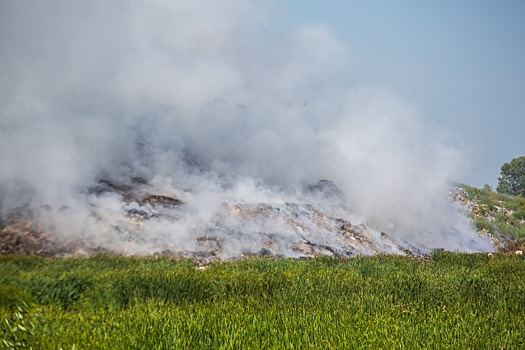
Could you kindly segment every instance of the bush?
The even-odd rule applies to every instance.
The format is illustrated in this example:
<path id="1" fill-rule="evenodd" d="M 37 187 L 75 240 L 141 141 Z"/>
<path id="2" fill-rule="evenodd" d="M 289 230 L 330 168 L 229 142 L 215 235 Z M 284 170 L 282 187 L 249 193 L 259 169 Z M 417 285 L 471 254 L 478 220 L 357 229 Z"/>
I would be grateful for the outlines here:
<path id="1" fill-rule="evenodd" d="M 513 159 L 508 163 L 504 163 L 501 168 L 501 175 L 498 179 L 497 191 L 501 193 L 517 196 L 525 197 L 525 156 L 521 156 Z"/>

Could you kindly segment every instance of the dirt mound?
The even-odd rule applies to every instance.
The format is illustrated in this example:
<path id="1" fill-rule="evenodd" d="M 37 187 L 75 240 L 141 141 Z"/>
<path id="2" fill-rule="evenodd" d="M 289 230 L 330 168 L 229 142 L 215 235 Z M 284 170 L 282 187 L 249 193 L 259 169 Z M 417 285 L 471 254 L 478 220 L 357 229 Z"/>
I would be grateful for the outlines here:
<path id="1" fill-rule="evenodd" d="M 45 232 L 32 220 L 28 218 L 15 218 L 13 217 L 0 223 L 0 254 L 14 254 L 31 255 L 54 256 L 74 253 L 79 247 L 75 248 L 73 242 L 66 243 Z"/>

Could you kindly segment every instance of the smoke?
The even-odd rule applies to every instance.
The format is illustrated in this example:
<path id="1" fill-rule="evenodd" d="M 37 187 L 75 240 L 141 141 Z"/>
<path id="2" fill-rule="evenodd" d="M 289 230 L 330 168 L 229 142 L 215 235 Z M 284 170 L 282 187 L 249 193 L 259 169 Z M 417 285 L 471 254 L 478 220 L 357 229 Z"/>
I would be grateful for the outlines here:
<path id="1" fill-rule="evenodd" d="M 422 245 L 468 250 L 480 245 L 464 217 L 444 197 L 446 180 L 456 177 L 464 160 L 458 151 L 448 146 L 441 132 L 428 125 L 416 109 L 397 99 L 387 88 L 355 85 L 346 72 L 351 64 L 352 49 L 327 26 L 312 24 L 279 30 L 283 14 L 278 1 L 175 1 L 154 0 L 73 2 L 64 0 L 41 1 L 7 1 L 0 3 L 0 190 L 3 215 L 27 207 L 40 222 L 65 237 L 81 237 L 111 246 L 122 244 L 107 223 L 122 224 L 123 195 L 116 192 L 94 195 L 92 190 L 102 180 L 133 186 L 131 179 L 144 178 L 150 191 L 169 194 L 186 202 L 189 214 L 174 221 L 153 220 L 145 224 L 143 242 L 130 250 L 149 250 L 154 242 L 166 241 L 192 250 L 191 238 L 215 221 L 225 202 L 281 204 L 293 200 L 306 200 L 305 188 L 321 179 L 330 179 L 346 194 L 347 206 L 344 211 L 332 202 L 331 213 L 351 215 L 372 227 Z M 266 221 L 257 229 L 269 229 Z"/>

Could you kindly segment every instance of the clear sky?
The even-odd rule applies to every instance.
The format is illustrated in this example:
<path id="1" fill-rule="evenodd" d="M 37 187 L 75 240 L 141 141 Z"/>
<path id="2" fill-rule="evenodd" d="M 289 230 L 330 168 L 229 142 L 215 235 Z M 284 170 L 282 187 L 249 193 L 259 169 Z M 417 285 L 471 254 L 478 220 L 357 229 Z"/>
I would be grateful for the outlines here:
<path id="1" fill-rule="evenodd" d="M 348 75 L 351 82 L 375 84 L 390 89 L 397 97 L 418 109 L 430 123 L 448 131 L 451 144 L 463 152 L 471 164 L 465 164 L 465 177 L 459 180 L 479 187 L 486 183 L 496 186 L 500 166 L 514 157 L 525 154 L 525 0 L 488 1 L 445 0 L 437 1 L 405 0 L 390 1 L 386 0 L 361 1 L 349 0 L 317 1 L 313 0 L 287 0 L 285 23 L 292 26 L 304 23 L 320 23 L 333 28 L 341 39 L 349 43 L 352 50 L 352 66 L 348 66 Z"/>

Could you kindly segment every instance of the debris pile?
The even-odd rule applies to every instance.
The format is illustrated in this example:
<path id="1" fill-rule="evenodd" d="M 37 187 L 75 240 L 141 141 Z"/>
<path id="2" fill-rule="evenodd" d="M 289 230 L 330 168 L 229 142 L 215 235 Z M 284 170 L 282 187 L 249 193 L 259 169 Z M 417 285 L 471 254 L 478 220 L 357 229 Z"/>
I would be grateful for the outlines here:
<path id="1" fill-rule="evenodd" d="M 503 201 L 497 201 L 501 205 L 496 205 L 490 206 L 485 203 L 480 203 L 476 197 L 477 196 L 470 196 L 468 192 L 465 188 L 455 186 L 450 188 L 449 197 L 450 198 L 458 202 L 470 212 L 474 217 L 478 217 L 482 216 L 491 221 L 495 221 L 496 214 L 502 214 L 509 219 L 515 212 L 514 210 L 506 208 Z M 522 219 L 518 221 L 521 223 L 525 223 L 525 220 Z"/>
<path id="2" fill-rule="evenodd" d="M 95 199 L 111 198 L 117 205 L 113 213 L 92 212 L 93 219 L 105 231 L 96 237 L 76 235 L 77 239 L 66 239 L 67 235 L 58 235 L 47 231 L 27 216 L 14 216 L 0 223 L 0 250 L 1 254 L 76 255 L 104 251 L 128 254 L 166 254 L 190 258 L 205 263 L 215 260 L 233 259 L 249 256 L 306 257 L 321 255 L 352 256 L 356 255 L 393 254 L 420 255 L 429 250 L 398 239 L 387 233 L 372 229 L 349 214 L 344 193 L 330 180 L 321 180 L 315 184 L 305 187 L 303 197 L 290 196 L 289 201 L 275 201 L 271 203 L 244 202 L 239 200 L 223 199 L 206 220 L 195 220 L 192 205 L 171 192 L 163 193 L 140 178 L 132 178 L 128 184 L 119 184 L 103 179 L 87 191 Z M 456 187 L 451 193 L 451 197 L 474 210 L 480 206 L 468 198 L 468 193 Z"/>
<path id="3" fill-rule="evenodd" d="M 80 255 L 86 251 L 82 248 L 83 243 L 71 241 L 67 242 L 57 239 L 57 237 L 44 231 L 40 226 L 31 219 L 27 217 L 11 217 L 6 221 L 0 222 L 0 254 L 11 254 L 32 255 L 51 256 L 71 254 Z"/>

